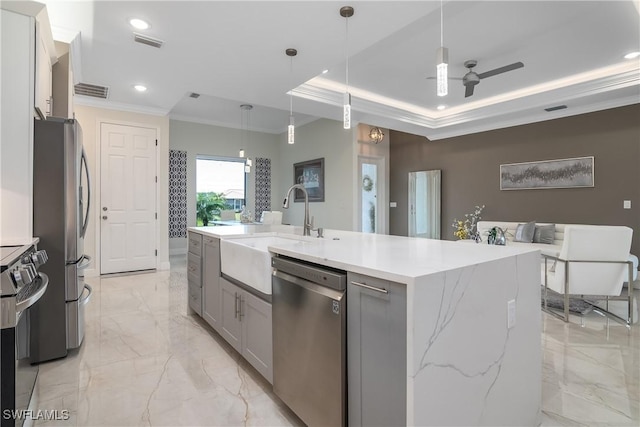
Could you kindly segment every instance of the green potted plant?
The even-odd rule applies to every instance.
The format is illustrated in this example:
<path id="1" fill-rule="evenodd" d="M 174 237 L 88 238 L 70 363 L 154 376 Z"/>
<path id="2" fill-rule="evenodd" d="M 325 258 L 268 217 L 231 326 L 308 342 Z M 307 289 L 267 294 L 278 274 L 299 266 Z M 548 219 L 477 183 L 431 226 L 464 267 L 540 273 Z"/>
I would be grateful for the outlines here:
<path id="1" fill-rule="evenodd" d="M 220 211 L 225 209 L 227 205 L 226 200 L 222 193 L 207 192 L 209 193 L 197 193 L 196 214 L 197 218 L 197 222 L 201 222 L 203 226 L 208 226 L 210 220 L 220 219 Z"/>

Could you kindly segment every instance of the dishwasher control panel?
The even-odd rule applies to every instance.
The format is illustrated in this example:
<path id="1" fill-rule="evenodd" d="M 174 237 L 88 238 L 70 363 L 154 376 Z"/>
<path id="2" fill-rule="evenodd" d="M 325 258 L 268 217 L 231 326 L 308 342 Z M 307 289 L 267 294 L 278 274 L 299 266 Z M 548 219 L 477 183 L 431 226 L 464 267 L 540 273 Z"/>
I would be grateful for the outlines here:
<path id="1" fill-rule="evenodd" d="M 272 258 L 271 264 L 273 268 L 284 272 L 307 280 L 317 284 L 341 291 L 346 290 L 346 272 L 330 269 L 326 267 L 286 257 L 279 256 Z"/>

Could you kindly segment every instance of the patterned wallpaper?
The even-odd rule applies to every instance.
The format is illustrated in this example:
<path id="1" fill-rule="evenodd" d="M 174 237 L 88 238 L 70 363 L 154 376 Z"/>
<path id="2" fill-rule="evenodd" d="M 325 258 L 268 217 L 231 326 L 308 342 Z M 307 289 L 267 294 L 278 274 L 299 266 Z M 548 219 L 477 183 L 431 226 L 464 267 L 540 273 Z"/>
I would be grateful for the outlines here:
<path id="1" fill-rule="evenodd" d="M 187 151 L 173 150 L 169 150 L 169 238 L 176 238 L 187 237 Z"/>
<path id="2" fill-rule="evenodd" d="M 255 220 L 260 221 L 262 211 L 271 211 L 271 163 L 270 159 L 264 158 L 255 158 Z"/>

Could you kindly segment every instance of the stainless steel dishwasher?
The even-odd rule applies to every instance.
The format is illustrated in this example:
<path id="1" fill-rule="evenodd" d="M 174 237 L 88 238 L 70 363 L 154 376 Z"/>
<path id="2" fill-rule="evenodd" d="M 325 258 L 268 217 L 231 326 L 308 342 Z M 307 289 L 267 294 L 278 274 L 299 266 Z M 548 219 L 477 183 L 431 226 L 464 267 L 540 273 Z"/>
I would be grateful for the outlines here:
<path id="1" fill-rule="evenodd" d="M 271 264 L 275 269 L 273 276 L 272 305 L 273 325 L 274 391 L 308 426 L 342 426 L 346 424 L 346 273 L 341 271 L 285 257 L 274 257 Z"/>

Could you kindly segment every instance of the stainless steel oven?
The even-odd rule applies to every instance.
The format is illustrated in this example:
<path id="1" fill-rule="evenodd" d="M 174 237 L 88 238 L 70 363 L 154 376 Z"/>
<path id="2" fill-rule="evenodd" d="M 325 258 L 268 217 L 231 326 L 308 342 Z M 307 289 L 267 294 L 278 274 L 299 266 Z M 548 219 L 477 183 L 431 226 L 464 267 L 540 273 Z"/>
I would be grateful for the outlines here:
<path id="1" fill-rule="evenodd" d="M 28 359 L 30 350 L 30 307 L 38 301 L 47 290 L 49 280 L 47 275 L 36 270 L 48 260 L 46 252 L 36 250 L 37 238 L 31 244 L 0 247 L 1 266 L 0 279 L 0 376 L 1 380 L 0 395 L 1 408 L 0 415 L 0 423 L 2 427 L 22 426 L 27 415 L 38 373 L 38 365 L 32 365 Z"/>

